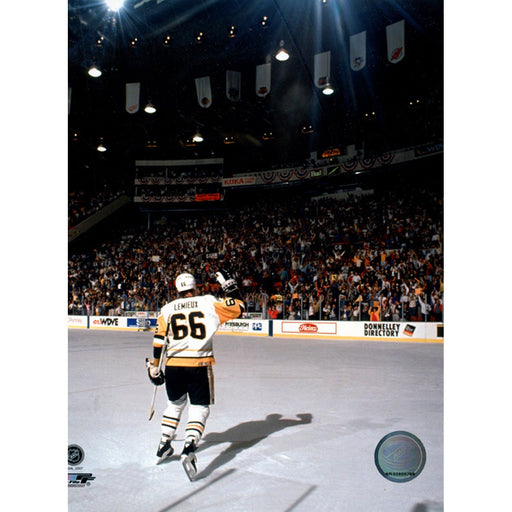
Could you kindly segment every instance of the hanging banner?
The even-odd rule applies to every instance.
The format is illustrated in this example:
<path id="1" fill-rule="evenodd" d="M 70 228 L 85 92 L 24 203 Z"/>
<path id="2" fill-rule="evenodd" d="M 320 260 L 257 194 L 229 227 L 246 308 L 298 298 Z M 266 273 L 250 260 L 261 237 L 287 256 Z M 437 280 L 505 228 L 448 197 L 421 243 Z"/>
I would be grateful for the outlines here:
<path id="1" fill-rule="evenodd" d="M 353 71 L 359 71 L 365 67 L 366 61 L 366 31 L 363 31 L 356 34 L 350 36 L 349 40 L 350 50 L 350 66 Z"/>
<path id="2" fill-rule="evenodd" d="M 140 87 L 140 82 L 135 83 L 126 83 L 126 103 L 125 107 L 127 112 L 131 114 L 136 113 L 139 109 Z"/>
<path id="3" fill-rule="evenodd" d="M 331 56 L 330 51 L 319 53 L 314 55 L 314 78 L 316 87 L 320 88 L 324 88 L 329 82 L 330 76 L 330 58 Z"/>
<path id="4" fill-rule="evenodd" d="M 387 56 L 390 63 L 398 63 L 404 58 L 405 50 L 404 27 L 404 20 L 402 20 L 393 24 L 386 26 L 387 50 Z"/>
<path id="5" fill-rule="evenodd" d="M 209 108 L 212 103 L 212 98 L 210 80 L 210 76 L 205 77 L 197 78 L 195 80 L 197 98 L 199 105 L 203 108 Z"/>
<path id="6" fill-rule="evenodd" d="M 271 86 L 271 63 L 267 63 L 260 65 L 256 66 L 256 84 L 255 88 L 256 90 L 256 94 L 260 97 L 265 97 L 270 92 Z"/>
<path id="7" fill-rule="evenodd" d="M 229 100 L 236 102 L 240 100 L 241 94 L 241 72 L 228 70 L 226 73 L 226 95 Z"/>

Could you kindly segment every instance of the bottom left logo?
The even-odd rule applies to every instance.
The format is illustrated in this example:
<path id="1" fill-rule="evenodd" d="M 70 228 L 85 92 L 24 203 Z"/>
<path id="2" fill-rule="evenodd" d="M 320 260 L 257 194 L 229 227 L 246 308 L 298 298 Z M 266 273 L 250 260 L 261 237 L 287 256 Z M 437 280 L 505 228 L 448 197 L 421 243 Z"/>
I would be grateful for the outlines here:
<path id="1" fill-rule="evenodd" d="M 89 486 L 91 481 L 95 479 L 92 473 L 72 472 L 68 472 L 68 487 L 82 487 Z M 83 449 L 77 445 L 68 445 L 68 466 L 78 466 L 84 459 L 85 454 Z M 82 467 L 78 467 L 75 469 L 82 469 Z"/>
<path id="2" fill-rule="evenodd" d="M 96 477 L 92 476 L 92 473 L 68 473 L 68 487 L 82 487 L 90 485 L 90 481 L 94 480 Z"/>

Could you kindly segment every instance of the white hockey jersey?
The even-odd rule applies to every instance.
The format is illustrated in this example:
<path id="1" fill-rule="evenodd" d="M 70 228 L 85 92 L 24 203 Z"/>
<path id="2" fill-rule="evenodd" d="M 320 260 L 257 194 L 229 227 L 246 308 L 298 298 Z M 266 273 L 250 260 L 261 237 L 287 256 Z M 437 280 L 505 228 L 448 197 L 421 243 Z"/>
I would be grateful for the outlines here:
<path id="1" fill-rule="evenodd" d="M 220 300 L 211 295 L 202 295 L 177 299 L 167 304 L 162 308 L 157 320 L 157 326 L 153 340 L 153 347 L 163 347 L 166 335 L 169 339 L 166 355 L 166 366 L 207 366 L 215 363 L 212 340 L 220 325 L 228 320 L 238 318 L 243 313 L 243 302 L 237 299 L 231 298 Z"/>

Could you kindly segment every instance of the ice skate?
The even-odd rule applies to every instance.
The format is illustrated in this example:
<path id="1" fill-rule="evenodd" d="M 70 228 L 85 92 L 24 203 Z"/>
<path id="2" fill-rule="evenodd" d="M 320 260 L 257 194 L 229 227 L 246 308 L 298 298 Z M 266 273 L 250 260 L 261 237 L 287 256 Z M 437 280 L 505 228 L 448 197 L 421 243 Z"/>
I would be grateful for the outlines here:
<path id="1" fill-rule="evenodd" d="M 196 446 L 194 441 L 190 441 L 185 444 L 185 446 L 181 455 L 181 461 L 185 471 L 190 481 L 193 480 L 197 473 L 197 458 L 195 454 Z"/>
<path id="2" fill-rule="evenodd" d="M 156 453 L 157 457 L 158 457 L 157 464 L 159 464 L 169 457 L 171 457 L 174 452 L 174 450 L 169 439 L 165 440 L 161 440 L 158 449 Z"/>

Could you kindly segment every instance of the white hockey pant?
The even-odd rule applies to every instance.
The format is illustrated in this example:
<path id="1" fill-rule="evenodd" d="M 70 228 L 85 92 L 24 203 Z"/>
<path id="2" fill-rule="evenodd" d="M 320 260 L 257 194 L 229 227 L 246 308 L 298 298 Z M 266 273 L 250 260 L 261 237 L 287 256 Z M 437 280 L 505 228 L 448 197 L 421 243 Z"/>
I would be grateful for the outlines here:
<path id="1" fill-rule="evenodd" d="M 168 401 L 168 405 L 163 414 L 161 423 L 162 441 L 174 439 L 180 420 L 183 411 L 186 405 L 186 394 L 179 399 L 174 401 Z"/>
<path id="2" fill-rule="evenodd" d="M 185 435 L 185 445 L 194 440 L 195 445 L 197 446 L 205 428 L 206 422 L 210 412 L 210 409 L 208 405 L 196 405 L 190 404 L 189 409 L 188 418 Z"/>

